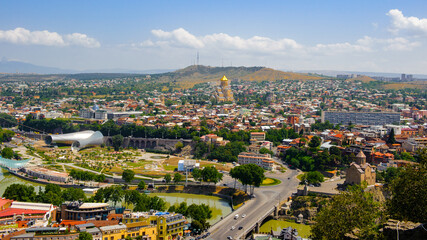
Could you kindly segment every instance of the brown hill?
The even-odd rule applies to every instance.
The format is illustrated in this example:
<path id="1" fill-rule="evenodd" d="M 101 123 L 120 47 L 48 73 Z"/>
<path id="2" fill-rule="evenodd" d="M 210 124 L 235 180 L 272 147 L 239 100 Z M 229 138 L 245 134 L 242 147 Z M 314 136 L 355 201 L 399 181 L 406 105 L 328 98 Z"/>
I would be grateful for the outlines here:
<path id="1" fill-rule="evenodd" d="M 257 81 L 265 81 L 288 80 L 317 80 L 322 79 L 322 77 L 305 74 L 289 72 L 285 72 L 263 67 L 214 67 L 197 65 L 193 65 L 173 72 L 160 74 L 158 80 L 164 82 L 171 81 L 176 82 L 184 88 L 188 88 L 193 86 L 198 83 L 217 81 L 224 75 L 226 75 L 228 79 L 234 80 Z"/>
<path id="2" fill-rule="evenodd" d="M 353 78 L 347 80 L 354 81 L 360 81 L 365 83 L 373 81 L 374 81 L 376 80 L 368 76 L 362 75 L 364 76 L 360 76 Z"/>

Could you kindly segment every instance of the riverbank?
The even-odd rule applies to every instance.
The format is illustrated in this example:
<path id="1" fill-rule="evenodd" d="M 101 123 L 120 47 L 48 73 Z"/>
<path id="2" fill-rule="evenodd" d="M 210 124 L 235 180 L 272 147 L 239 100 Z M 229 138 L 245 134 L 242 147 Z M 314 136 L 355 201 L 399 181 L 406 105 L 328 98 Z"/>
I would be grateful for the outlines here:
<path id="1" fill-rule="evenodd" d="M 39 189 L 44 190 L 44 184 L 40 184 L 22 179 L 23 178 L 19 178 L 12 174 L 7 170 L 2 168 L 0 168 L 0 196 L 2 196 L 7 187 L 15 183 L 29 185 L 34 187 L 36 192 L 38 193 Z"/>
<path id="2" fill-rule="evenodd" d="M 231 213 L 232 211 L 228 200 L 221 198 L 217 196 L 212 196 L 195 194 L 183 193 L 150 193 L 149 196 L 157 196 L 165 200 L 169 205 L 166 207 L 170 207 L 172 205 L 177 205 L 183 202 L 186 202 L 188 206 L 192 204 L 205 204 L 209 206 L 212 211 L 212 218 L 207 221 L 211 224 L 213 224 L 221 220 L 221 217 L 225 216 Z"/>
<path id="3" fill-rule="evenodd" d="M 244 192 L 240 190 L 236 190 L 232 188 L 213 185 L 204 185 L 191 185 L 185 186 L 181 185 L 159 186 L 152 192 L 155 193 L 182 193 L 191 194 L 212 196 L 216 196 L 227 200 L 233 208 L 240 205 L 246 201 L 249 200 L 249 196 Z"/>
<path id="4" fill-rule="evenodd" d="M 311 234 L 311 227 L 308 225 L 303 224 L 299 224 L 294 222 L 283 220 L 269 220 L 260 227 L 260 233 L 269 233 L 272 231 L 270 230 L 276 231 L 280 231 L 284 228 L 291 227 L 298 230 L 299 236 L 300 236 L 304 238 L 308 238 Z"/>

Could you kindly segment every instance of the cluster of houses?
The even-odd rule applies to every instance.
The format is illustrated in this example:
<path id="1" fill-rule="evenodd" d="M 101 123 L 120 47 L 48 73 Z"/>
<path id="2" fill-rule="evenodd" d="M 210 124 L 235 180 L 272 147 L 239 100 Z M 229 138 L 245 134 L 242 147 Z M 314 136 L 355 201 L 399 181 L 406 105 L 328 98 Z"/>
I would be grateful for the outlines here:
<path id="1" fill-rule="evenodd" d="M 66 202 L 58 207 L 51 204 L 25 202 L 21 202 L 5 199 L 0 199 L 0 239 L 5 240 L 44 240 L 48 239 L 61 240 L 73 240 L 78 239 L 80 232 L 86 232 L 90 234 L 94 240 L 118 240 L 130 237 L 134 239 L 138 238 L 142 240 L 156 240 L 181 239 L 190 232 L 188 229 L 188 222 L 183 215 L 175 213 L 153 211 L 145 212 L 134 212 L 117 208 L 110 207 L 108 203 L 84 203 L 79 201 L 71 202 Z"/>

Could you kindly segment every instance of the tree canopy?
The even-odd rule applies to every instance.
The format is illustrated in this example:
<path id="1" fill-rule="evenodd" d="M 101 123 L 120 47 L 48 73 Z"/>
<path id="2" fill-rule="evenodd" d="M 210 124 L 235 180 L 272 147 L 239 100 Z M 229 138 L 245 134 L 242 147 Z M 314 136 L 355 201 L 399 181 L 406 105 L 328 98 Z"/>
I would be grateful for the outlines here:
<path id="1" fill-rule="evenodd" d="M 254 188 L 255 187 L 259 187 L 262 183 L 265 178 L 264 172 L 265 170 L 261 167 L 258 166 L 254 164 L 244 164 L 246 165 L 241 165 L 233 168 L 230 172 L 230 176 L 235 179 L 239 180 L 243 185 L 248 186 L 252 186 L 252 193 Z"/>
<path id="2" fill-rule="evenodd" d="M 384 219 L 383 212 L 380 203 L 374 201 L 372 194 L 363 191 L 361 186 L 355 186 L 349 191 L 343 192 L 338 195 L 333 196 L 332 200 L 323 208 L 318 212 L 315 218 L 316 223 L 312 226 L 312 238 L 316 240 L 319 239 L 325 239 L 338 240 L 345 239 L 345 235 L 348 233 L 352 233 L 353 230 L 358 229 L 359 230 L 354 232 L 359 239 L 376 239 L 379 233 L 379 229 Z"/>
<path id="3" fill-rule="evenodd" d="M 122 178 L 126 183 L 130 183 L 134 178 L 135 176 L 135 172 L 129 169 L 125 169 L 122 174 Z"/>

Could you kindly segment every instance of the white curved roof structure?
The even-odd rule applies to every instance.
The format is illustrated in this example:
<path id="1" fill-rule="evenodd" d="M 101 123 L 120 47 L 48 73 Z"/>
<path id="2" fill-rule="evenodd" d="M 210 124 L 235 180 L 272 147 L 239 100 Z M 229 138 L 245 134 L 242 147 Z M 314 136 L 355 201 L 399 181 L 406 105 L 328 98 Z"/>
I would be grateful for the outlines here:
<path id="1" fill-rule="evenodd" d="M 89 130 L 85 131 L 58 135 L 50 135 L 45 138 L 46 145 L 47 144 L 57 143 L 71 145 L 72 150 L 78 151 L 83 148 L 91 146 L 100 145 L 103 143 L 103 135 L 100 131 L 96 131 Z"/>

